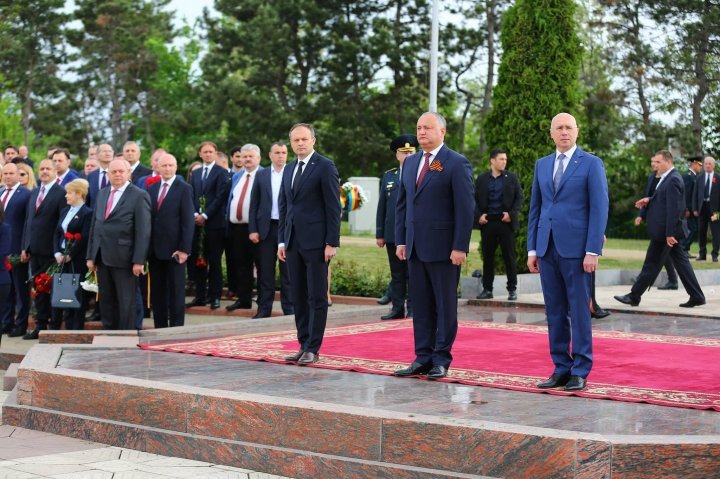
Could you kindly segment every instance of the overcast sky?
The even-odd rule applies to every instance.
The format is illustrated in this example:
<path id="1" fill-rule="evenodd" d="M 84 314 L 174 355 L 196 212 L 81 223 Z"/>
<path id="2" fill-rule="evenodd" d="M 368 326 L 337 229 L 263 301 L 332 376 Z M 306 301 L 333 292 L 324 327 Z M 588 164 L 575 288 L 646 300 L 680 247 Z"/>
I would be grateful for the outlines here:
<path id="1" fill-rule="evenodd" d="M 193 24 L 194 20 L 202 15 L 203 8 L 208 7 L 211 11 L 213 10 L 214 0 L 171 0 L 169 8 L 176 11 L 176 21 L 181 25 L 183 17 L 187 19 L 189 24 Z"/>

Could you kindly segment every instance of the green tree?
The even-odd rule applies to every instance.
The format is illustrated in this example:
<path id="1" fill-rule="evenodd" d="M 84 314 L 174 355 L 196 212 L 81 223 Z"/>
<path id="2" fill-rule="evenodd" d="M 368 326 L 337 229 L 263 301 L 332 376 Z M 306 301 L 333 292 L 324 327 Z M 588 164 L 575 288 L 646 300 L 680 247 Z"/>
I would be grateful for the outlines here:
<path id="1" fill-rule="evenodd" d="M 504 14 L 502 31 L 500 36 L 503 52 L 498 74 L 498 82 L 493 91 L 493 107 L 484 123 L 488 146 L 504 148 L 508 151 L 510 169 L 518 174 L 524 192 L 529 198 L 535 161 L 552 151 L 553 145 L 549 135 L 550 123 L 553 116 L 562 111 L 577 114 L 580 110 L 580 89 L 578 81 L 583 50 L 576 32 L 578 28 L 575 18 L 576 6 L 572 0 L 519 0 Z M 521 216 L 521 226 L 517 243 L 518 258 L 526 257 L 527 213 L 529 202 L 525 202 Z"/>

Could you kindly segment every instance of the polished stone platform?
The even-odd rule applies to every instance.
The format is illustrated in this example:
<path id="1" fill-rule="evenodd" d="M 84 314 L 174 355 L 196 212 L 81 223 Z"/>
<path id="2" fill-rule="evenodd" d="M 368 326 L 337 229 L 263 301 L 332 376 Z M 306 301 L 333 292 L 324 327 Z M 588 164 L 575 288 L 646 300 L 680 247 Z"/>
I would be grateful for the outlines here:
<path id="1" fill-rule="evenodd" d="M 11 424 L 162 454 L 216 462 L 300 478 L 422 478 L 439 477 L 568 478 L 707 478 L 720 476 L 720 416 L 718 412 L 519 392 L 446 383 L 228 359 L 97 346 L 48 344 L 34 347 L 20 366 L 16 395 L 4 404 L 4 419 Z M 616 313 L 594 325 L 598 329 L 720 338 L 720 321 L 710 318 Z M 143 332 L 140 341 L 151 342 L 293 329 L 292 317 L 275 318 Z M 461 320 L 544 324 L 544 312 L 538 308 L 471 303 L 460 307 Z M 331 313 L 330 326 L 376 321 L 381 308 L 367 308 Z M 408 360 L 412 360 L 412 345 L 408 345 Z"/>

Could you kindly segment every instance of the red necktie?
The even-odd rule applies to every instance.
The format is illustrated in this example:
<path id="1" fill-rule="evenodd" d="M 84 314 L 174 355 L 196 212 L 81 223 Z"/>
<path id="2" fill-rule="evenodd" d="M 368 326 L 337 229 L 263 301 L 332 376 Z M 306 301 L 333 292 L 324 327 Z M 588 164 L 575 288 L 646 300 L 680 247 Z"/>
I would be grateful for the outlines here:
<path id="1" fill-rule="evenodd" d="M 9 196 L 12 190 L 12 188 L 7 188 L 6 192 L 2 200 L 3 209 L 5 209 L 6 204 Z"/>
<path id="2" fill-rule="evenodd" d="M 56 184 L 60 185 L 62 180 L 60 179 L 62 178 L 57 177 L 56 180 Z"/>
<path id="3" fill-rule="evenodd" d="M 419 176 L 417 180 L 416 187 L 418 187 L 421 183 L 423 178 L 429 169 L 429 168 L 431 153 L 427 152 L 429 153 L 425 153 L 423 165 Z"/>
<path id="4" fill-rule="evenodd" d="M 250 175 L 251 174 L 245 173 L 245 180 L 240 196 L 238 203 L 236 214 L 239 223 L 242 219 L 242 214 L 243 204 L 249 183 Z"/>
<path id="5" fill-rule="evenodd" d="M 44 198 L 45 194 L 45 186 L 42 186 L 36 202 L 36 211 L 38 210 Z"/>
<path id="6" fill-rule="evenodd" d="M 164 200 L 167 193 L 167 190 L 168 184 L 163 182 L 162 189 L 160 196 L 158 200 L 158 210 L 159 210 Z"/>
<path id="7" fill-rule="evenodd" d="M 105 217 L 103 218 L 107 219 L 110 214 L 112 210 L 115 193 L 119 190 L 116 189 L 112 189 L 111 193 L 110 193 L 106 207 L 105 213 Z"/>

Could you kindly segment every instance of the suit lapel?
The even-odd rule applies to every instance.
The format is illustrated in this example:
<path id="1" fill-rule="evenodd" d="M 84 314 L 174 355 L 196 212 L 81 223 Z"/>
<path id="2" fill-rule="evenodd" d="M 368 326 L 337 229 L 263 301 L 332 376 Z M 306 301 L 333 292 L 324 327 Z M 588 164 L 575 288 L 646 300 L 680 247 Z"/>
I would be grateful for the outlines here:
<path id="1" fill-rule="evenodd" d="M 300 192 L 308 177 L 312 174 L 315 169 L 317 161 L 315 151 L 307 160 L 306 164 L 304 168 L 301 176 L 299 179 L 299 183 L 296 189 L 296 196 Z"/>
<path id="2" fill-rule="evenodd" d="M 582 151 L 577 147 L 572 157 L 568 160 L 568 164 L 561 178 L 559 185 L 555 194 L 557 195 L 567 181 L 569 177 L 571 177 L 577 169 L 580 163 L 582 156 Z M 551 175 L 551 184 L 552 182 L 552 173 Z M 553 170 L 554 168 L 554 161 L 553 164 Z"/>
<path id="3" fill-rule="evenodd" d="M 108 219 L 114 216 L 117 211 L 123 206 L 127 197 L 130 193 L 130 188 L 131 190 L 132 185 L 128 185 L 125 190 L 120 197 L 120 198 L 114 208 L 113 208 L 108 216 Z M 109 199 L 109 194 L 108 196 L 108 201 Z M 107 206 L 107 201 L 106 204 Z"/>
<path id="4" fill-rule="evenodd" d="M 417 187 L 416 195 L 418 195 L 435 176 L 439 173 L 432 170 L 428 169 L 421 182 Z M 432 160 L 431 164 L 438 162 L 442 167 L 446 158 L 446 147 L 444 144 Z M 421 155 L 421 161 L 419 162 L 420 168 L 421 168 L 425 161 L 424 156 L 424 152 Z"/>

